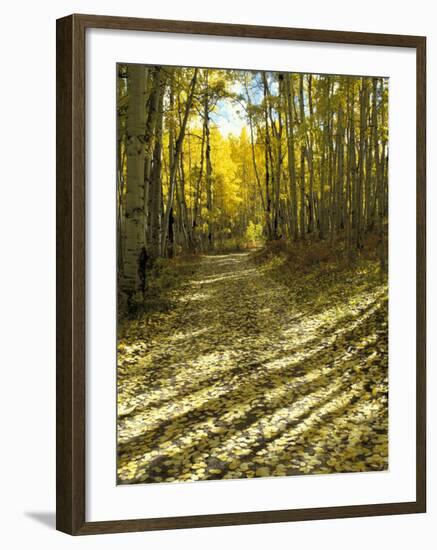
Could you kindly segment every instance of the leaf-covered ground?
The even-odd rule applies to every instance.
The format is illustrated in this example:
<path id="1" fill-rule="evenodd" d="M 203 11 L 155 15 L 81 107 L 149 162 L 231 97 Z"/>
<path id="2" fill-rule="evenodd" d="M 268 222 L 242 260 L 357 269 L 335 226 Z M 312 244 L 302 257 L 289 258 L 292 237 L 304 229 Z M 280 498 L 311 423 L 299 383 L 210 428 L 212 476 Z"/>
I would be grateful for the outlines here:
<path id="1" fill-rule="evenodd" d="M 156 312 L 139 320 L 121 322 L 118 350 L 118 483 L 167 482 L 384 470 L 388 468 L 387 307 L 387 285 L 378 278 L 376 265 L 370 261 L 362 262 L 340 272 L 316 269 L 281 278 L 279 262 L 255 263 L 249 252 L 199 257 L 191 280 L 172 294 L 172 308 L 165 313 Z"/>

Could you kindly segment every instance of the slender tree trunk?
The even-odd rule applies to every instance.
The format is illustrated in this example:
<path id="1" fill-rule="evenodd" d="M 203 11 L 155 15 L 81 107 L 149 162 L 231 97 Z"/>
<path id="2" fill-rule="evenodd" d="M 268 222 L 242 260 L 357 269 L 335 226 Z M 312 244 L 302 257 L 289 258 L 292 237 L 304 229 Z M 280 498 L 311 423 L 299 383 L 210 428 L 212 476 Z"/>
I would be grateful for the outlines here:
<path id="1" fill-rule="evenodd" d="M 312 131 L 314 115 L 312 92 L 312 75 L 308 75 L 308 102 L 310 119 L 309 120 L 309 127 L 307 135 L 308 149 L 307 147 L 308 153 L 307 157 L 308 161 L 309 177 L 309 214 L 308 233 L 314 233 L 314 218 L 315 214 L 314 201 L 314 177 L 313 154 L 313 140 Z"/>
<path id="2" fill-rule="evenodd" d="M 154 144 L 159 113 L 158 114 L 161 95 L 164 82 L 163 72 L 162 68 L 158 66 L 149 72 L 149 86 L 150 90 L 147 105 L 147 116 L 145 136 L 146 153 L 144 171 L 144 187 L 145 185 L 144 199 L 146 219 L 146 227 L 149 228 L 150 224 L 148 218 L 149 212 L 148 207 L 152 173 L 152 165 L 154 150 Z M 146 232 L 146 246 L 148 246 L 148 235 Z"/>
<path id="3" fill-rule="evenodd" d="M 276 139 L 276 171 L 275 178 L 276 182 L 275 199 L 275 212 L 274 225 L 275 237 L 278 238 L 278 229 L 281 219 L 280 201 L 281 187 L 281 179 L 283 159 L 282 148 L 282 140 L 283 126 L 281 113 L 282 112 L 278 111 L 278 130 L 275 131 Z"/>
<path id="4" fill-rule="evenodd" d="M 329 152 L 329 132 L 330 124 L 329 120 L 330 114 L 329 110 L 330 100 L 330 93 L 331 85 L 329 76 L 324 76 L 325 82 L 324 90 L 326 97 L 327 105 L 325 108 L 323 126 L 322 149 L 320 184 L 320 212 L 319 216 L 320 220 L 320 229 L 319 233 L 320 239 L 325 239 L 326 235 L 326 195 L 325 191 L 328 174 Z"/>
<path id="5" fill-rule="evenodd" d="M 149 221 L 148 239 L 149 247 L 148 253 L 152 260 L 159 256 L 161 252 L 161 212 L 162 190 L 162 177 L 161 173 L 162 167 L 162 149 L 163 127 L 163 109 L 164 87 L 162 84 L 159 95 L 158 108 L 158 120 L 156 126 L 156 136 L 153 157 L 153 166 L 151 176 L 148 207 L 149 213 L 148 221 Z"/>
<path id="6" fill-rule="evenodd" d="M 271 95 L 267 78 L 264 72 L 264 83 L 266 102 L 266 107 L 268 111 L 268 118 L 270 122 L 271 131 L 275 147 L 273 148 L 269 135 L 269 154 L 270 164 L 272 171 L 271 173 L 273 205 L 273 216 L 271 222 L 272 227 L 271 231 L 273 240 L 277 240 L 279 236 L 278 232 L 280 221 L 280 202 L 281 180 L 282 164 L 283 160 L 282 155 L 282 113 L 279 107 L 276 108 L 276 118 L 274 115 Z M 280 102 L 283 94 L 282 74 L 278 78 L 278 97 Z M 268 128 L 268 124 L 265 126 Z"/>
<path id="7" fill-rule="evenodd" d="M 129 70 L 129 96 L 127 118 L 127 182 L 126 205 L 126 223 L 124 275 L 121 282 L 121 289 L 127 299 L 128 306 L 134 305 L 141 297 L 139 293 L 143 290 L 143 276 L 141 262 L 144 247 L 145 225 L 144 198 L 144 168 L 145 152 L 144 139 L 146 127 L 146 77 L 145 68 L 140 65 L 130 65 Z"/>
<path id="8" fill-rule="evenodd" d="M 167 200 L 167 205 L 164 217 L 162 240 L 163 254 L 166 251 L 168 244 L 169 237 L 173 237 L 173 230 L 170 231 L 170 223 L 173 223 L 173 204 L 176 178 L 179 156 L 181 152 L 187 124 L 194 95 L 198 71 L 196 67 L 193 74 L 185 107 L 184 116 L 178 137 L 175 143 L 174 152 L 170 161 L 170 169 L 169 188 Z"/>
<path id="9" fill-rule="evenodd" d="M 338 144 L 337 149 L 338 155 L 337 168 L 338 166 L 337 175 L 337 206 L 336 221 L 337 233 L 343 228 L 343 216 L 344 184 L 344 140 L 343 117 L 343 111 L 341 105 L 339 109 L 337 133 L 338 131 Z"/>
<path id="10" fill-rule="evenodd" d="M 365 231 L 371 230 L 372 212 L 372 166 L 373 144 L 373 132 L 366 141 L 365 150 L 365 194 L 364 209 Z"/>
<path id="11" fill-rule="evenodd" d="M 374 78 L 373 81 L 373 110 L 372 119 L 374 142 L 374 151 L 376 182 L 376 194 L 378 198 L 377 210 L 379 239 L 379 249 L 380 269 L 382 274 L 386 272 L 387 266 L 387 252 L 385 243 L 384 226 L 385 204 L 384 175 L 381 169 L 382 163 L 379 154 L 378 129 L 377 102 L 377 87 L 378 79 Z M 383 105 L 381 105 L 382 117 L 382 123 L 384 126 L 385 120 L 384 121 L 385 114 Z M 382 149 L 382 159 L 384 159 L 384 146 Z"/>
<path id="12" fill-rule="evenodd" d="M 262 190 L 261 181 L 256 160 L 255 147 L 254 133 L 252 116 L 251 109 L 252 105 L 250 96 L 246 81 L 244 82 L 248 106 L 248 114 L 247 112 L 250 133 L 251 151 L 253 165 L 257 186 L 261 200 L 263 213 L 265 220 L 266 228 L 268 225 L 268 216 L 265 202 L 264 197 Z"/>
<path id="13" fill-rule="evenodd" d="M 300 163 L 300 230 L 301 238 L 304 240 L 306 236 L 306 226 L 305 203 L 305 158 L 306 152 L 305 141 L 303 135 L 305 131 L 305 121 L 304 102 L 303 79 L 303 74 L 299 74 L 299 98 L 300 114 L 301 136 Z"/>
<path id="14" fill-rule="evenodd" d="M 350 134 L 350 155 L 351 177 L 351 192 L 352 226 L 353 234 L 352 239 L 355 239 L 353 249 L 356 245 L 356 235 L 357 219 L 358 215 L 357 210 L 357 175 L 356 152 L 355 120 L 355 87 L 353 84 L 352 91 L 351 105 Z"/>
<path id="15" fill-rule="evenodd" d="M 263 81 L 264 105 L 264 127 L 265 131 L 264 138 L 265 173 L 265 181 L 266 203 L 266 212 L 267 226 L 266 228 L 268 241 L 272 239 L 271 212 L 270 180 L 269 161 L 270 144 L 268 120 L 267 93 L 267 82 L 265 72 L 262 73 Z"/>
<path id="16" fill-rule="evenodd" d="M 322 152 L 320 175 L 320 201 L 319 224 L 319 237 L 322 241 L 325 237 L 325 193 L 326 177 L 327 169 L 326 171 L 327 159 L 327 124 L 326 119 L 323 124 Z"/>
<path id="17" fill-rule="evenodd" d="M 194 200 L 194 202 L 192 228 L 193 242 L 194 246 L 197 246 L 197 236 L 198 218 L 199 212 L 201 205 L 202 183 L 204 162 L 205 154 L 204 156 L 205 140 L 205 124 L 203 124 L 202 129 L 201 147 L 200 158 L 199 172 L 196 181 Z"/>
<path id="18" fill-rule="evenodd" d="M 293 111 L 294 95 L 292 91 L 291 80 L 290 74 L 285 74 L 285 89 L 287 105 L 286 129 L 287 141 L 288 163 L 288 167 L 290 191 L 292 219 L 291 220 L 293 240 L 297 240 L 299 235 L 298 226 L 298 215 L 297 192 L 296 169 L 294 134 L 294 120 Z"/>
<path id="19" fill-rule="evenodd" d="M 185 175 L 183 153 L 180 155 L 179 178 L 180 185 L 178 203 L 179 203 L 180 217 L 182 233 L 188 249 L 192 249 L 192 242 L 191 229 L 188 218 L 188 210 L 185 195 L 186 194 L 185 187 Z"/>
<path id="20" fill-rule="evenodd" d="M 362 246 L 362 231 L 363 215 L 362 194 L 364 179 L 364 171 L 365 139 L 366 133 L 367 89 L 367 85 L 365 77 L 362 77 L 361 81 L 360 104 L 360 134 L 359 149 L 358 172 L 356 204 L 356 214 L 357 212 L 356 221 L 356 246 L 359 250 Z"/>
<path id="21" fill-rule="evenodd" d="M 347 102 L 347 136 L 348 140 L 346 164 L 346 189 L 345 212 L 346 238 L 346 252 L 349 260 L 351 256 L 351 220 L 352 198 L 351 184 L 352 180 L 352 147 L 355 147 L 352 143 L 352 127 L 353 105 L 353 94 L 350 93 L 350 82 L 348 83 Z"/>
<path id="22" fill-rule="evenodd" d="M 213 217 L 213 201 L 212 178 L 211 148 L 210 139 L 210 124 L 209 126 L 210 118 L 209 107 L 208 74 L 208 70 L 205 70 L 205 82 L 204 105 L 205 144 L 206 145 L 205 156 L 206 178 L 207 203 L 208 217 L 208 234 L 207 238 L 208 242 L 208 249 L 213 250 L 214 242 L 213 234 L 214 230 Z"/>
<path id="23" fill-rule="evenodd" d="M 117 272 L 119 281 L 123 274 L 124 262 L 124 241 L 125 211 L 124 196 L 125 188 L 126 150 L 126 124 L 124 119 L 121 115 L 120 109 L 117 109 Z M 118 68 L 117 93 L 117 105 L 127 98 L 125 82 L 121 75 L 126 72 L 126 68 L 120 65 Z"/>

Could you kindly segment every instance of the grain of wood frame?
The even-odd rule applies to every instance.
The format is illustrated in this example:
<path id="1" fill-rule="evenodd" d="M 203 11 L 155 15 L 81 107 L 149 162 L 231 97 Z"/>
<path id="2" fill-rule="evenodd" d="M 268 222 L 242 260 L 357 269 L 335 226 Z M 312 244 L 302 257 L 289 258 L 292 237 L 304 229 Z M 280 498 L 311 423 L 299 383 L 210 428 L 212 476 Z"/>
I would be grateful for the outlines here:
<path id="1" fill-rule="evenodd" d="M 379 76 L 355 76 L 122 64 L 117 65 L 117 251 L 118 313 L 117 392 L 118 406 L 117 447 L 119 484 L 179 482 L 388 470 L 388 80 Z"/>

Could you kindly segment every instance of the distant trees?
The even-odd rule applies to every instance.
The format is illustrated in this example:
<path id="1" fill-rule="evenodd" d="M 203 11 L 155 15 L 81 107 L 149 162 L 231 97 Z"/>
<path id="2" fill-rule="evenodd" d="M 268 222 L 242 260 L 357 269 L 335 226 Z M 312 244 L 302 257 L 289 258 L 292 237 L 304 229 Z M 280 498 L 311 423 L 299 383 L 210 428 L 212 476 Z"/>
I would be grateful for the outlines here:
<path id="1" fill-rule="evenodd" d="M 175 91 L 173 81 L 170 85 L 170 106 L 171 110 L 170 114 L 169 137 L 169 178 L 166 209 L 165 207 L 164 215 L 161 251 L 163 255 L 168 254 L 173 256 L 174 240 L 174 204 L 176 184 L 176 180 L 179 168 L 179 159 L 182 153 L 182 149 L 188 120 L 193 101 L 194 93 L 196 84 L 198 69 L 194 69 L 193 75 L 190 83 L 186 101 L 183 110 L 183 115 L 181 114 L 182 108 L 181 101 L 178 101 L 178 117 L 180 121 L 180 127 L 176 135 L 174 115 L 174 97 Z M 182 205 L 179 201 L 179 207 Z"/>
<path id="2" fill-rule="evenodd" d="M 265 241 L 281 239 L 292 242 L 322 240 L 328 244 L 342 241 L 345 254 L 351 257 L 362 248 L 367 232 L 377 233 L 381 267 L 386 268 L 385 222 L 388 214 L 387 151 L 388 90 L 386 79 L 380 78 L 203 69 L 131 65 L 120 65 L 118 85 L 118 177 L 117 181 L 118 215 L 118 261 L 121 290 L 128 300 L 138 299 L 144 287 L 144 266 L 160 256 L 169 256 L 187 250 L 211 250 L 245 243 L 249 235 L 263 235 Z M 220 132 L 222 118 L 244 120 L 247 125 L 233 135 Z"/>

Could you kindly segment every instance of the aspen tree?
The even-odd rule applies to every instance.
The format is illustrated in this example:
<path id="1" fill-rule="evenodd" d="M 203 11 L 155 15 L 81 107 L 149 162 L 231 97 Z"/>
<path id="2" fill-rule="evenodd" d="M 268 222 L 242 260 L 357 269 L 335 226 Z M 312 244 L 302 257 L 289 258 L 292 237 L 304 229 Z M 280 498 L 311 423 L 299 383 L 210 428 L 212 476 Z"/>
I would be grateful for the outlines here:
<path id="1" fill-rule="evenodd" d="M 209 82 L 208 75 L 208 71 L 206 68 L 205 73 L 204 109 L 203 117 L 204 115 L 205 141 L 205 159 L 206 181 L 206 186 L 207 198 L 206 205 L 208 212 L 208 233 L 207 237 L 209 250 L 213 248 L 213 201 L 212 178 L 211 148 L 210 139 L 210 112 L 209 93 L 208 86 Z"/>
<path id="2" fill-rule="evenodd" d="M 189 88 L 188 96 L 186 102 L 182 124 L 177 138 L 175 144 L 173 154 L 171 154 L 170 163 L 170 173 L 169 190 L 167 200 L 167 204 L 164 216 L 162 239 L 162 250 L 163 254 L 167 250 L 169 233 L 173 222 L 173 204 L 178 164 L 186 129 L 187 124 L 193 100 L 196 83 L 197 79 L 198 69 L 194 69 L 194 70 L 192 79 Z"/>
<path id="3" fill-rule="evenodd" d="M 362 246 L 363 216 L 363 190 L 364 178 L 365 144 L 366 128 L 367 98 L 367 85 L 366 78 L 362 76 L 361 80 L 360 103 L 360 123 L 359 146 L 358 173 L 356 199 L 356 246 L 359 250 Z"/>
<path id="4" fill-rule="evenodd" d="M 305 129 L 304 95 L 304 85 L 303 74 L 299 74 L 299 98 L 300 120 L 300 233 L 301 239 L 305 240 L 306 234 L 305 191 L 305 168 L 306 146 L 304 137 Z"/>
<path id="5" fill-rule="evenodd" d="M 129 307 L 141 299 L 139 294 L 142 290 L 142 275 L 140 262 L 144 247 L 145 227 L 144 196 L 144 172 L 145 146 L 144 142 L 146 127 L 146 89 L 146 69 L 140 65 L 129 65 L 129 93 L 126 129 L 127 139 L 127 173 L 126 210 L 125 249 L 123 277 L 121 281 L 121 288 L 127 299 Z"/>
<path id="6" fill-rule="evenodd" d="M 312 75 L 308 75 L 308 97 L 309 119 L 309 125 L 308 132 L 305 131 L 307 147 L 307 155 L 309 175 L 309 216 L 308 229 L 309 233 L 314 233 L 315 217 L 314 194 L 314 177 L 313 154 L 314 146 L 312 132 L 312 128 L 314 121 L 314 115 L 312 91 Z"/>
<path id="7" fill-rule="evenodd" d="M 156 136 L 153 157 L 153 167 L 151 175 L 149 194 L 148 207 L 149 214 L 148 219 L 149 224 L 148 231 L 149 256 L 153 259 L 159 256 L 161 248 L 161 212 L 162 190 L 162 151 L 163 129 L 163 112 L 164 86 L 161 84 L 157 101 L 157 113 Z"/>
<path id="8" fill-rule="evenodd" d="M 289 73 L 285 75 L 285 83 L 286 103 L 287 107 L 286 128 L 288 158 L 288 167 L 292 217 L 292 231 L 294 240 L 298 240 L 298 215 L 297 192 L 296 167 L 295 154 L 294 125 L 293 107 L 294 101 L 294 95 L 292 90 L 291 79 L 292 77 Z"/>

